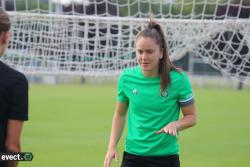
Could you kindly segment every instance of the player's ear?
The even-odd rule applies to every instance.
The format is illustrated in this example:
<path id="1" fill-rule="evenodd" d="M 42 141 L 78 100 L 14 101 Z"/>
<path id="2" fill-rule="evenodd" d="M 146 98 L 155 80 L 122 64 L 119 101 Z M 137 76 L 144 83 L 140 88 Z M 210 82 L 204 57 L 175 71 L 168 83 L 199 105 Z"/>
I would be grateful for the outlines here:
<path id="1" fill-rule="evenodd" d="M 0 35 L 1 39 L 0 37 L 1 41 L 1 44 L 6 45 L 4 44 L 8 44 L 9 40 L 9 31 L 5 32 L 2 32 L 1 37 Z"/>

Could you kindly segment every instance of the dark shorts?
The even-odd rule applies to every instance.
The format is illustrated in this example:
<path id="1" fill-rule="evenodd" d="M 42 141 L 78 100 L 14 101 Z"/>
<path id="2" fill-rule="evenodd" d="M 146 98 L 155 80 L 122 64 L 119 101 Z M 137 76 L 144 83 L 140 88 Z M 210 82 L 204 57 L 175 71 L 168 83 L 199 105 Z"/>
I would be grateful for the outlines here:
<path id="1" fill-rule="evenodd" d="M 124 152 L 123 156 L 123 160 L 121 166 L 122 167 L 180 167 L 179 155 L 158 156 L 141 156 L 132 154 L 125 152 Z"/>

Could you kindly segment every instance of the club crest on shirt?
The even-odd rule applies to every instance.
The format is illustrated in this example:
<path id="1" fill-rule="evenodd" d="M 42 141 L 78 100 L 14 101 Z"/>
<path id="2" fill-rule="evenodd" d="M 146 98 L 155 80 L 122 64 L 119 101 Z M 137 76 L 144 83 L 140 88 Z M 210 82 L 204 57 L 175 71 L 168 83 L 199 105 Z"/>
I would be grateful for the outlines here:
<path id="1" fill-rule="evenodd" d="M 168 91 L 166 90 L 161 93 L 161 97 L 167 97 L 168 95 Z"/>

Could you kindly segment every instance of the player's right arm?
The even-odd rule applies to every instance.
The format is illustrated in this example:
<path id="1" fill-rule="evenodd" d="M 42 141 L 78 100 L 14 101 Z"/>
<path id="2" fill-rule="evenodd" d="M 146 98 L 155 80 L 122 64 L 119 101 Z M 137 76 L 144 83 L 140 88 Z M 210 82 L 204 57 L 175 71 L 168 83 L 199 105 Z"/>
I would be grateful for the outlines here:
<path id="1" fill-rule="evenodd" d="M 105 157 L 104 166 L 105 167 L 110 167 L 111 162 L 114 157 L 117 162 L 118 160 L 118 153 L 116 147 L 117 143 L 118 143 L 123 131 L 126 120 L 126 115 L 128 106 L 128 102 L 119 102 L 118 100 L 117 105 L 114 114 L 112 123 L 112 127 L 111 132 L 110 139 L 107 152 Z"/>

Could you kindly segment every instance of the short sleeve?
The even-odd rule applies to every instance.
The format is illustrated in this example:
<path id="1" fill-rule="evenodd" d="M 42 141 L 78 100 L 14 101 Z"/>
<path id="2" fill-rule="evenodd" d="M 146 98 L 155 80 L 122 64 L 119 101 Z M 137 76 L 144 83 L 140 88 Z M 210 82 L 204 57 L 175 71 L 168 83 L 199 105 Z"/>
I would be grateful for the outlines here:
<path id="1" fill-rule="evenodd" d="M 123 73 L 121 73 L 118 80 L 118 85 L 117 90 L 118 88 L 117 93 L 117 100 L 120 102 L 126 102 L 128 101 L 128 97 L 126 96 L 124 86 L 125 86 L 124 83 L 124 77 Z"/>
<path id="2" fill-rule="evenodd" d="M 182 77 L 180 85 L 179 94 L 178 101 L 181 107 L 182 106 L 187 106 L 194 103 L 194 98 L 192 89 L 191 84 L 189 79 L 185 73 L 182 73 Z"/>
<path id="3" fill-rule="evenodd" d="M 23 121 L 28 120 L 28 82 L 24 75 L 22 73 L 19 78 L 16 81 L 13 86 L 11 97 L 11 105 L 10 109 L 8 113 L 8 119 L 21 120 Z"/>

